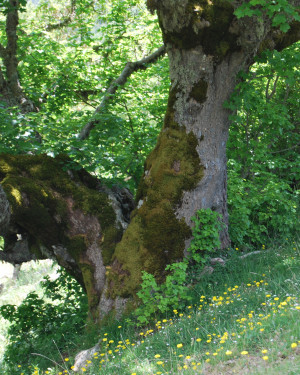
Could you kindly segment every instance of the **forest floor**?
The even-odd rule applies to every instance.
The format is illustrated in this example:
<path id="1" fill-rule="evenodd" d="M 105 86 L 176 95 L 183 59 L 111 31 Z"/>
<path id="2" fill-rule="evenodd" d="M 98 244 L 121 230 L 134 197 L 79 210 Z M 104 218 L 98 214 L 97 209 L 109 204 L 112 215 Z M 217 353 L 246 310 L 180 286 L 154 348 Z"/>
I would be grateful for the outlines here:
<path id="1" fill-rule="evenodd" d="M 83 346 L 77 348 L 76 353 L 61 354 L 61 359 L 55 368 L 49 360 L 49 368 L 42 370 L 36 367 L 30 371 L 20 368 L 18 372 L 10 375 L 31 374 L 74 374 L 72 367 L 75 355 L 79 350 L 89 348 L 99 341 L 99 350 L 81 368 L 79 373 L 94 375 L 107 374 L 119 375 L 182 374 L 225 375 L 237 374 L 262 375 L 300 375 L 300 327 L 299 323 L 300 305 L 300 251 L 299 242 L 286 239 L 283 244 L 263 247 L 260 253 L 242 259 L 240 250 L 233 249 L 227 258 L 225 267 L 218 265 L 213 273 L 205 276 L 199 285 L 194 286 L 195 300 L 182 311 L 175 306 L 168 316 L 159 316 L 148 327 L 138 327 L 135 320 L 129 317 L 121 321 L 116 321 L 101 328 L 97 334 L 97 341 L 87 334 L 81 340 Z M 0 304 L 10 299 L 15 301 L 22 289 L 21 284 L 15 289 L 8 288 L 5 295 L 0 295 Z M 37 288 L 37 280 L 28 276 L 27 291 Z M 0 325 L 0 333 L 3 337 L 5 331 L 1 320 Z M 44 269 L 41 274 L 50 270 Z M 50 353 L 40 353 L 46 356 Z"/>

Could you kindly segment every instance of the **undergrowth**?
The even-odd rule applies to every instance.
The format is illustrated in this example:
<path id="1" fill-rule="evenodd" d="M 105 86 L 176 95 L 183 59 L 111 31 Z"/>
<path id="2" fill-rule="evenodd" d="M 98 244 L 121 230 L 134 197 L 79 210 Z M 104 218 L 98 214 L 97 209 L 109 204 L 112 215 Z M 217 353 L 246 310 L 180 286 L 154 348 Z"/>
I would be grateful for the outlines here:
<path id="1" fill-rule="evenodd" d="M 97 335 L 97 340 L 88 342 L 85 335 L 81 336 L 81 341 L 85 343 L 85 348 L 89 348 L 99 340 L 100 346 L 95 355 L 82 366 L 80 373 L 93 375 L 108 374 L 140 375 L 153 374 L 252 374 L 296 374 L 300 372 L 299 350 L 300 346 L 300 328 L 298 323 L 300 310 L 299 292 L 300 288 L 300 277 L 299 244 L 287 239 L 282 245 L 263 246 L 259 253 L 241 259 L 240 249 L 232 249 L 230 253 L 220 254 L 226 261 L 225 266 L 216 265 L 212 274 L 205 274 L 197 285 L 193 286 L 192 299 L 182 312 L 174 305 L 171 313 L 158 315 L 145 327 L 138 327 L 134 316 L 125 318 L 121 321 L 116 321 L 101 328 Z M 57 360 L 57 367 L 49 360 L 47 369 L 38 366 L 29 368 L 15 363 L 14 374 L 73 374 L 74 354 L 84 347 L 77 344 L 76 350 L 70 352 L 60 351 L 61 358 Z M 39 353 L 49 356 L 49 352 L 44 347 Z"/>

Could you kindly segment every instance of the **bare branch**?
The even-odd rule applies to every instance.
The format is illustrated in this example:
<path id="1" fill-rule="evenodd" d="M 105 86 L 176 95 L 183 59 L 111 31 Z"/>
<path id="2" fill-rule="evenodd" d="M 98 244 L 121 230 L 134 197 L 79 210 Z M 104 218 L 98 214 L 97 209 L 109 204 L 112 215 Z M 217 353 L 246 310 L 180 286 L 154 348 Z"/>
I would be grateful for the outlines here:
<path id="1" fill-rule="evenodd" d="M 276 92 L 277 84 L 279 79 L 279 75 L 277 75 L 275 79 L 271 93 L 269 93 L 269 87 L 271 79 L 272 78 L 269 78 L 266 88 L 266 101 L 269 102 L 272 97 L 273 97 Z"/>
<path id="2" fill-rule="evenodd" d="M 300 143 L 297 143 L 297 144 L 288 148 L 276 151 L 270 152 L 270 154 L 280 153 L 283 152 L 291 150 L 295 148 L 298 148 L 300 145 Z"/>
<path id="3" fill-rule="evenodd" d="M 162 46 L 152 54 L 148 56 L 141 60 L 134 62 L 128 62 L 119 77 L 115 80 L 114 80 L 106 91 L 104 96 L 100 104 L 96 109 L 92 118 L 84 127 L 81 132 L 79 136 L 80 140 L 83 140 L 89 137 L 90 132 L 100 121 L 96 118 L 98 114 L 102 112 L 109 102 L 113 97 L 119 87 L 125 84 L 132 73 L 138 70 L 143 70 L 147 69 L 147 65 L 154 62 L 166 53 L 165 47 Z"/>
<path id="4" fill-rule="evenodd" d="M 17 29 L 19 22 L 19 18 L 18 14 L 19 4 L 19 0 L 9 0 L 8 9 L 6 17 L 6 32 L 7 46 L 5 47 L 0 43 L 0 56 L 2 59 L 5 66 L 5 80 L 3 74 L 1 74 L 1 94 L 10 105 L 19 105 L 23 113 L 24 112 L 31 112 L 37 110 L 33 103 L 27 98 L 22 89 L 19 78 L 18 69 L 17 49 L 18 47 L 17 43 L 18 39 L 17 33 Z"/>
<path id="5" fill-rule="evenodd" d="M 19 96 L 21 89 L 17 72 L 18 62 L 16 55 L 17 55 L 17 27 L 19 22 L 18 11 L 18 2 L 14 0 L 9 0 L 10 9 L 7 14 L 6 21 L 6 29 L 7 45 L 4 56 L 4 60 L 8 82 L 13 93 L 15 95 Z"/>

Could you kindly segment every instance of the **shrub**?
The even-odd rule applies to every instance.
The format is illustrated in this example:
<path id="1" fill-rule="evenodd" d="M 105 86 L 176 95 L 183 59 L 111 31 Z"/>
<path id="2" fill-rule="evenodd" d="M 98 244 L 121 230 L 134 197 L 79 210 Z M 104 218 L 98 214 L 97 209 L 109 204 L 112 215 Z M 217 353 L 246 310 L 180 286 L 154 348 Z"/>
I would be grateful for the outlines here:
<path id="1" fill-rule="evenodd" d="M 87 314 L 87 299 L 85 294 L 80 285 L 63 270 L 60 270 L 58 279 L 52 281 L 47 275 L 41 283 L 44 293 L 43 297 L 38 296 L 36 292 L 29 293 L 22 303 L 18 306 L 12 305 L 5 305 L 0 308 L 0 314 L 11 323 L 8 329 L 8 343 L 5 349 L 4 358 L 4 363 L 10 373 L 17 373 L 17 365 L 22 367 L 24 373 L 29 364 L 34 364 L 43 368 L 48 367 L 50 363 L 49 360 L 40 356 L 33 356 L 32 353 L 39 353 L 57 361 L 60 357 L 60 353 L 65 351 L 68 345 L 74 341 L 76 337 L 83 330 Z"/>
<path id="2" fill-rule="evenodd" d="M 158 313 L 166 313 L 175 308 L 181 310 L 185 307 L 188 302 L 192 299 L 190 287 L 187 285 L 192 281 L 190 269 L 192 267 L 194 275 L 195 268 L 201 268 L 205 263 L 208 257 L 208 253 L 215 251 L 220 245 L 219 233 L 222 226 L 219 214 L 208 209 L 197 210 L 195 215 L 192 219 L 195 224 L 192 232 L 193 236 L 189 250 L 189 256 L 182 261 L 168 265 L 165 269 L 167 275 L 164 283 L 157 284 L 154 275 L 148 273 L 143 271 L 141 289 L 137 294 L 142 303 L 135 311 L 139 324 L 147 324 L 154 315 Z"/>

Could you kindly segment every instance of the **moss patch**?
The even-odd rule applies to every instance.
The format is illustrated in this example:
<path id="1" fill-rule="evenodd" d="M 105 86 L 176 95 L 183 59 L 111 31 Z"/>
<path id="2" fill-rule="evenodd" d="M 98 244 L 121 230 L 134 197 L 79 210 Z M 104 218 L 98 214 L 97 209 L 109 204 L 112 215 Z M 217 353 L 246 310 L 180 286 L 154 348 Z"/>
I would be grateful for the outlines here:
<path id="1" fill-rule="evenodd" d="M 2 154 L 0 157 L 0 174 L 2 177 L 2 185 L 8 196 L 16 222 L 22 227 L 35 236 L 40 236 L 41 241 L 48 245 L 64 239 L 63 233 L 65 232 L 68 212 L 65 198 L 70 197 L 74 199 L 76 207 L 81 209 L 84 213 L 96 216 L 101 226 L 103 233 L 107 230 L 110 234 L 115 224 L 116 217 L 113 209 L 106 194 L 95 190 L 95 180 L 86 173 L 79 171 L 72 171 L 72 180 L 67 172 L 62 169 L 62 158 L 53 159 L 45 155 L 34 156 L 28 155 L 12 155 Z M 88 188 L 85 184 L 89 184 Z M 40 233 L 36 232 L 40 229 Z"/>
<path id="2" fill-rule="evenodd" d="M 134 295 L 140 284 L 142 271 L 144 270 L 155 275 L 160 282 L 163 278 L 166 265 L 182 258 L 186 239 L 190 238 L 192 232 L 184 220 L 179 220 L 175 215 L 176 206 L 180 205 L 183 192 L 195 188 L 203 175 L 203 169 L 196 148 L 198 143 L 194 133 L 187 133 L 185 127 L 179 125 L 174 119 L 174 105 L 177 98 L 178 88 L 174 87 L 170 92 L 167 111 L 163 128 L 158 138 L 158 143 L 145 162 L 145 172 L 137 192 L 137 199 L 141 204 L 132 214 L 132 220 L 121 241 L 116 247 L 113 265 L 109 275 L 111 296 L 120 295 L 125 296 Z"/>
<path id="3" fill-rule="evenodd" d="M 198 103 L 202 103 L 206 101 L 207 97 L 206 93 L 207 95 L 208 84 L 205 80 L 201 79 L 193 86 L 193 87 L 191 91 L 190 96 L 191 97 L 197 101 Z"/>
<path id="4" fill-rule="evenodd" d="M 76 235 L 69 239 L 67 246 L 69 252 L 74 259 L 77 263 L 78 264 L 80 263 L 81 255 L 85 253 L 86 249 L 87 249 L 86 236 L 82 234 L 78 235 Z"/>
<path id="5" fill-rule="evenodd" d="M 69 173 L 62 167 L 70 162 L 66 157 L 51 158 L 45 155 L 16 155 L 0 154 L 0 173 L 1 183 L 10 202 L 14 222 L 29 234 L 29 244 L 31 251 L 40 256 L 39 248 L 41 244 L 51 250 L 52 245 L 61 245 L 66 248 L 75 261 L 82 274 L 84 285 L 88 295 L 90 309 L 93 310 L 99 300 L 99 296 L 93 287 L 94 281 L 94 270 L 92 265 L 86 260 L 85 255 L 90 240 L 95 240 L 97 233 L 84 233 L 85 226 L 78 221 L 87 214 L 87 222 L 99 222 L 101 227 L 101 238 L 99 235 L 99 244 L 103 249 L 103 257 L 106 264 L 110 262 L 116 243 L 121 237 L 122 229 L 116 226 L 116 215 L 106 194 L 96 190 L 99 182 L 83 170 L 73 170 Z M 79 222 L 74 225 L 74 220 Z"/>
<path id="6" fill-rule="evenodd" d="M 121 241 L 123 230 L 122 228 L 117 228 L 113 225 L 110 225 L 110 226 L 106 228 L 103 234 L 101 242 L 102 254 L 103 261 L 104 265 L 109 265 L 111 262 L 112 257 L 117 243 Z"/>
<path id="7" fill-rule="evenodd" d="M 92 265 L 90 264 L 85 263 L 81 263 L 80 266 L 87 295 L 88 299 L 89 310 L 90 318 L 95 321 L 98 317 L 97 316 L 97 310 L 100 298 L 99 293 L 95 290 L 94 285 L 94 269 Z"/>
<path id="8" fill-rule="evenodd" d="M 191 17 L 189 25 L 176 32 L 169 32 L 163 29 L 161 21 L 160 23 L 163 33 L 164 43 L 172 43 L 176 48 L 183 49 L 191 49 L 201 45 L 205 54 L 213 56 L 215 63 L 220 63 L 230 51 L 235 51 L 241 48 L 237 45 L 236 36 L 229 31 L 230 25 L 234 17 L 234 9 L 230 1 L 218 0 L 211 1 L 209 0 L 190 0 L 187 6 L 187 12 Z"/>

